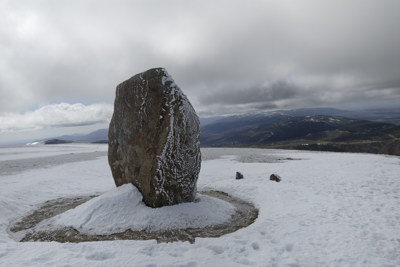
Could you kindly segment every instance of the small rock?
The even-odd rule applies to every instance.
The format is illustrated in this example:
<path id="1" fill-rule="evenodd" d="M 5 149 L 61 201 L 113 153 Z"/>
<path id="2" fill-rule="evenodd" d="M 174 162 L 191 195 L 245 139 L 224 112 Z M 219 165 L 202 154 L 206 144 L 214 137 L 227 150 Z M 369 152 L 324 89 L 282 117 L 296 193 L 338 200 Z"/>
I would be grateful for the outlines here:
<path id="1" fill-rule="evenodd" d="M 282 180 L 280 176 L 276 174 L 271 174 L 270 179 L 271 181 L 280 182 Z"/>
<path id="2" fill-rule="evenodd" d="M 236 179 L 238 180 L 239 179 L 243 179 L 244 177 L 242 173 L 238 172 L 236 172 Z"/>

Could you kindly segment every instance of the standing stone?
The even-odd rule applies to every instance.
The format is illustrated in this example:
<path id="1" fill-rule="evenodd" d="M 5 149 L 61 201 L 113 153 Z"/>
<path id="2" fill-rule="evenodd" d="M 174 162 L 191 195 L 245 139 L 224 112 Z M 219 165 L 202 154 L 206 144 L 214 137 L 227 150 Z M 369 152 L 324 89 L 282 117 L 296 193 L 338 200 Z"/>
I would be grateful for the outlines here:
<path id="1" fill-rule="evenodd" d="M 144 203 L 151 207 L 159 207 L 194 201 L 196 193 L 196 187 L 201 161 L 199 136 L 200 132 L 198 116 L 187 98 L 169 75 L 164 68 L 155 68 L 136 75 L 117 86 L 113 117 L 110 123 L 109 132 L 109 141 L 108 158 L 115 184 L 119 186 L 130 182 L 137 187 L 142 194 Z"/>

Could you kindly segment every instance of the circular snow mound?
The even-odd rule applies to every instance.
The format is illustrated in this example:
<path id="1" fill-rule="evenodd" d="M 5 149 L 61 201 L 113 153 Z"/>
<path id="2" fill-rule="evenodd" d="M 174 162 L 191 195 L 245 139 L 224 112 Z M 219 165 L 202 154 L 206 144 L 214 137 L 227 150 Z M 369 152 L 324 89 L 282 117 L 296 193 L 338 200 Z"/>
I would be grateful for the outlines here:
<path id="1" fill-rule="evenodd" d="M 160 242 L 184 241 L 195 242 L 195 237 L 218 237 L 247 226 L 254 222 L 258 215 L 258 211 L 252 204 L 219 191 L 207 191 L 199 193 L 195 202 L 157 208 L 147 207 L 142 201 L 140 192 L 131 184 L 123 186 L 99 196 L 84 196 L 72 198 L 62 198 L 48 201 L 39 208 L 10 226 L 9 230 L 14 239 L 21 242 L 32 241 L 80 242 L 89 241 L 120 240 L 147 240 L 154 239 Z"/>
<path id="2" fill-rule="evenodd" d="M 235 212 L 235 206 L 223 200 L 205 195 L 199 195 L 195 202 L 186 203 L 158 208 L 151 208 L 145 205 L 142 201 L 142 196 L 138 189 L 131 184 L 126 184 L 113 190 L 94 198 L 75 208 L 44 221 L 37 226 L 35 230 L 55 230 L 67 227 L 71 227 L 77 230 L 81 233 L 95 235 L 106 235 L 127 230 L 140 231 L 144 230 L 153 231 L 162 231 L 189 228 L 201 228 L 213 225 L 222 224 L 230 220 Z"/>

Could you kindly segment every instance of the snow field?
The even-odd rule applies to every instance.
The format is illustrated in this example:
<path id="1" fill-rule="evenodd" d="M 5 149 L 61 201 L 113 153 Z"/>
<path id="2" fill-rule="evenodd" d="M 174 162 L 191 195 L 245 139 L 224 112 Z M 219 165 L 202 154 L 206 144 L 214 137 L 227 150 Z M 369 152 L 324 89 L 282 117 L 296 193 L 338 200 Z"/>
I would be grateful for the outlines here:
<path id="1" fill-rule="evenodd" d="M 63 145 L 57 145 L 55 150 L 54 146 L 39 145 L 23 146 L 10 146 L 0 147 L 0 162 L 3 161 L 22 159 L 37 158 L 41 158 L 50 156 L 65 155 L 69 154 L 89 152 L 100 151 L 107 151 L 107 145 L 83 144 L 65 144 Z"/>
<path id="2" fill-rule="evenodd" d="M 310 152 L 256 149 L 203 149 L 204 158 L 211 158 L 203 161 L 198 186 L 199 190 L 219 190 L 254 203 L 259 210 L 259 217 L 252 225 L 218 238 L 197 238 L 194 244 L 186 242 L 162 243 L 158 244 L 154 241 L 113 241 L 78 243 L 34 242 L 19 243 L 12 239 L 7 230 L 11 222 L 29 212 L 46 200 L 57 198 L 108 192 L 115 188 L 105 156 L 89 161 L 76 162 L 9 175 L 0 175 L 0 266 L 133 266 L 318 266 L 400 266 L 400 157 L 382 155 Z M 279 183 L 268 181 L 271 173 L 278 173 L 284 179 Z M 235 180 L 235 171 L 243 172 L 244 180 Z M 252 163 L 247 160 L 239 161 L 241 154 L 256 161 Z M 205 156 L 214 153 L 224 156 L 220 157 Z M 289 158 L 295 160 L 281 160 Z"/>

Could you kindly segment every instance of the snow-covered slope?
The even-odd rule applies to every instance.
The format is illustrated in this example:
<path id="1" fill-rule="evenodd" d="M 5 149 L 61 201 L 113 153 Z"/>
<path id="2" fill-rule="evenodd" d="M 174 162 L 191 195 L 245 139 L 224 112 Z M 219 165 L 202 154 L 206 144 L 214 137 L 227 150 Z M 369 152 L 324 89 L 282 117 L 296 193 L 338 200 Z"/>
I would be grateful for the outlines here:
<path id="1" fill-rule="evenodd" d="M 13 240 L 8 230 L 11 223 L 44 202 L 51 199 L 108 192 L 116 192 L 105 155 L 93 160 L 68 163 L 43 167 L 38 157 L 36 169 L 0 176 L 0 266 L 195 266 L 396 266 L 400 265 L 400 168 L 400 158 L 393 156 L 362 154 L 327 153 L 254 149 L 203 149 L 203 161 L 198 186 L 199 190 L 220 190 L 253 203 L 259 208 L 259 217 L 252 225 L 218 238 L 197 238 L 193 245 L 188 242 L 158 243 L 154 241 L 112 241 L 77 243 L 33 242 L 20 243 Z M 55 154 L 57 149 L 73 149 L 75 153 L 88 153 L 88 146 L 71 145 L 67 146 L 52 146 L 44 151 L 47 155 Z M 1 161 L 9 156 L 17 158 L 12 150 L 0 150 Z M 282 182 L 276 183 L 269 180 L 270 173 L 277 173 L 283 178 Z M 243 172 L 245 179 L 235 180 L 235 171 Z M 17 152 L 26 151 L 32 160 L 32 153 L 24 149 Z M 88 213 L 89 206 L 81 210 Z M 99 146 L 93 146 L 95 152 Z M 24 157 L 19 153 L 18 158 Z"/>

